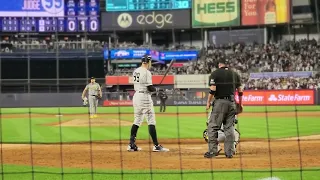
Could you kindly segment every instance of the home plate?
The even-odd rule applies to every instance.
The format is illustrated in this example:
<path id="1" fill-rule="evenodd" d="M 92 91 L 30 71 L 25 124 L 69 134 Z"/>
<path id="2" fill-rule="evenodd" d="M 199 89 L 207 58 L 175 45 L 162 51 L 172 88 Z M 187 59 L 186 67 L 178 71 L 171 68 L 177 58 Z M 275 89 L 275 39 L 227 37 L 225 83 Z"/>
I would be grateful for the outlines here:
<path id="1" fill-rule="evenodd" d="M 187 147 L 184 149 L 196 150 L 203 149 L 203 147 Z"/>
<path id="2" fill-rule="evenodd" d="M 54 115 L 57 117 L 62 117 L 64 115 Z"/>
<path id="3" fill-rule="evenodd" d="M 258 179 L 259 180 L 282 180 L 280 178 L 276 177 L 266 177 L 268 178 Z"/>

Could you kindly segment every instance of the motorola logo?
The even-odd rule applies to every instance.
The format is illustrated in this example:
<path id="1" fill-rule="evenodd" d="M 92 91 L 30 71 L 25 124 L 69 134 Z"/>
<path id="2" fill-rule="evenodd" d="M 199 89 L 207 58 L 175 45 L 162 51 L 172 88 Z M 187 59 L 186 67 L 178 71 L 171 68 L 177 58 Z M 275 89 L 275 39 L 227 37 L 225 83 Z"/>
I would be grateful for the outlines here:
<path id="1" fill-rule="evenodd" d="M 130 14 L 126 13 L 123 13 L 119 15 L 117 19 L 118 25 L 123 28 L 127 28 L 131 26 L 132 22 L 132 16 Z"/>

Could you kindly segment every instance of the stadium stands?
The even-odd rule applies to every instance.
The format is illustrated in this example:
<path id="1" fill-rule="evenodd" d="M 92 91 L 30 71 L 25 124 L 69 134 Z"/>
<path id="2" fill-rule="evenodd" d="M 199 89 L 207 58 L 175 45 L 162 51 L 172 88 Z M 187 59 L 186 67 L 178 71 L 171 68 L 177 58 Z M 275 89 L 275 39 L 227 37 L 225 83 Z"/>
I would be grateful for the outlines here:
<path id="1" fill-rule="evenodd" d="M 217 62 L 220 58 L 224 58 L 228 59 L 232 68 L 241 74 L 246 89 L 313 89 L 320 88 L 319 74 L 314 73 L 311 77 L 307 78 L 303 77 L 294 77 L 290 76 L 278 78 L 250 79 L 248 74 L 258 72 L 280 72 L 303 71 L 320 71 L 320 43 L 313 39 L 309 41 L 305 40 L 295 41 L 285 41 L 276 43 L 272 43 L 264 45 L 254 44 L 256 45 L 232 44 L 225 46 L 221 46 L 217 47 L 213 45 L 208 46 L 205 50 L 203 54 L 198 60 L 186 62 L 184 66 L 171 69 L 171 74 L 209 74 L 216 69 Z M 123 69 L 115 69 L 107 74 L 109 75 L 131 75 L 133 68 L 127 68 Z M 153 74 L 160 74 L 164 72 L 166 67 L 162 65 L 154 65 L 152 69 Z"/>

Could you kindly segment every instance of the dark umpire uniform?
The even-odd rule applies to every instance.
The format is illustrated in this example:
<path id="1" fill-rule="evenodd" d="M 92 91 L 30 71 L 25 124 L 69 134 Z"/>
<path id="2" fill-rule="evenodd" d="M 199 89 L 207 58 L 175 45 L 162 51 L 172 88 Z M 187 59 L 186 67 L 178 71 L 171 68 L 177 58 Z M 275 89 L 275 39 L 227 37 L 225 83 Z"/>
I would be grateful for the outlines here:
<path id="1" fill-rule="evenodd" d="M 209 94 L 207 105 L 207 109 L 210 109 L 212 99 L 214 98 L 214 102 L 212 105 L 212 110 L 211 115 L 208 121 L 208 147 L 209 151 L 204 154 L 204 158 L 211 158 L 218 155 L 218 140 L 217 142 L 218 135 L 218 131 L 223 123 L 224 131 L 226 137 L 224 145 L 225 154 L 227 158 L 232 158 L 234 153 L 234 124 L 236 111 L 234 93 L 237 88 L 242 100 L 242 92 L 241 88 L 240 76 L 235 72 L 227 68 L 227 60 L 219 60 L 219 68 L 210 75 L 209 82 L 210 89 Z"/>
<path id="2" fill-rule="evenodd" d="M 166 108 L 166 101 L 168 97 L 166 93 L 165 93 L 163 89 L 160 89 L 159 92 L 158 97 L 159 95 L 160 103 L 160 112 L 165 112 Z"/>

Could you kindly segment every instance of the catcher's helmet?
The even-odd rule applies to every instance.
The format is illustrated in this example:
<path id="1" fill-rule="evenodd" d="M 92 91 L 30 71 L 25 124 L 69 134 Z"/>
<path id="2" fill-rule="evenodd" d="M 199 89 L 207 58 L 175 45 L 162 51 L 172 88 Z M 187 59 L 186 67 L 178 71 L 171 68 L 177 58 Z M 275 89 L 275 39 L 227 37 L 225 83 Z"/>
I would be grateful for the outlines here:
<path id="1" fill-rule="evenodd" d="M 142 57 L 141 62 L 144 63 L 148 64 L 149 63 L 150 63 L 152 59 L 150 55 L 145 55 L 143 56 Z"/>

